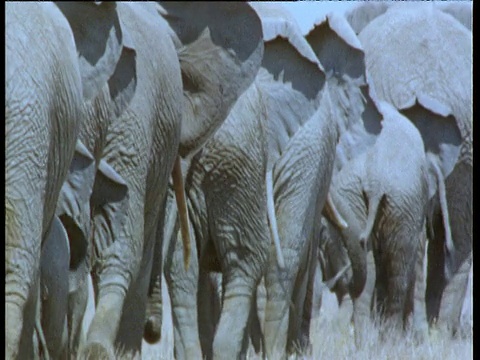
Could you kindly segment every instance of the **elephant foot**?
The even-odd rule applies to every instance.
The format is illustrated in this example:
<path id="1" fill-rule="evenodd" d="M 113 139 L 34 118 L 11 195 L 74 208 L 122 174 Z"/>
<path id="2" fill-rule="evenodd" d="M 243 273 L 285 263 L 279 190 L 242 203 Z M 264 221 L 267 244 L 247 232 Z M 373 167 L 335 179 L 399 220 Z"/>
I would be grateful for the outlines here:
<path id="1" fill-rule="evenodd" d="M 455 339 L 459 339 L 466 340 L 473 339 L 473 330 L 471 325 L 463 324 L 457 328 L 453 328 L 452 331 L 452 337 Z"/>
<path id="2" fill-rule="evenodd" d="M 146 322 L 144 328 L 144 332 L 143 336 L 146 342 L 150 344 L 154 344 L 160 341 L 161 337 L 161 326 L 159 326 L 159 323 L 150 317 Z"/>
<path id="3" fill-rule="evenodd" d="M 311 358 L 313 353 L 313 347 L 309 340 L 305 340 L 300 340 L 289 346 L 288 349 L 287 354 L 288 352 L 289 358 L 291 356 Z"/>
<path id="4" fill-rule="evenodd" d="M 86 360 L 114 360 L 116 357 L 113 348 L 104 344 L 97 342 L 93 342 L 88 344 L 84 347 L 80 353 L 79 359 Z"/>
<path id="5" fill-rule="evenodd" d="M 428 338 L 428 326 L 423 327 L 415 328 L 413 330 L 413 336 L 414 342 L 418 345 L 420 345 L 426 342 Z"/>

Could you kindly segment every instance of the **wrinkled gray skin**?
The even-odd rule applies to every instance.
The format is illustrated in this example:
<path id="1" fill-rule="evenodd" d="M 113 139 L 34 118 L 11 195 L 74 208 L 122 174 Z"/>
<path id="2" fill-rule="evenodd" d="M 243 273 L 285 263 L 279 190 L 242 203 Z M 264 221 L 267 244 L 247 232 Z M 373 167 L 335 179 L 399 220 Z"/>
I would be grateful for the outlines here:
<path id="1" fill-rule="evenodd" d="M 311 319 L 318 317 L 322 303 L 322 294 L 327 289 L 336 294 L 340 306 L 345 295 L 348 295 L 348 286 L 351 278 L 350 263 L 349 259 L 340 237 L 340 232 L 322 216 L 319 235 L 319 247 L 317 253 L 318 261 L 310 261 L 309 265 L 307 285 L 304 296 L 303 305 L 302 320 L 300 330 L 290 336 L 300 342 L 302 341 L 308 344 L 308 338 L 301 338 L 308 335 Z M 263 278 L 261 282 L 257 288 L 256 303 L 251 313 L 249 332 L 250 343 L 257 354 L 265 350 L 264 325 L 266 298 L 266 290 Z M 209 285 L 208 294 L 212 299 L 215 295 L 216 285 L 215 279 L 208 278 Z M 215 315 L 216 307 L 212 306 L 212 314 Z M 248 345 L 248 339 L 244 339 L 246 345 Z M 303 349 L 303 351 L 308 353 L 309 349 Z"/>
<path id="2" fill-rule="evenodd" d="M 348 120 L 344 114 L 340 119 L 334 118 L 328 87 L 325 82 L 325 76 L 313 52 L 295 25 L 291 24 L 281 38 L 282 28 L 262 24 L 266 46 L 263 62 L 256 83 L 262 94 L 268 120 L 268 153 L 267 172 L 273 171 L 273 191 L 280 238 L 288 252 L 287 269 L 281 271 L 282 283 L 277 282 L 277 258 L 273 245 L 270 249 L 267 277 L 267 301 L 265 335 L 270 337 L 267 354 L 274 350 L 277 331 L 281 334 L 278 343 L 279 353 L 285 354 L 289 319 L 288 310 L 293 293 L 298 293 L 298 308 L 303 310 L 304 298 L 308 280 L 309 259 L 315 258 L 313 251 L 309 251 L 309 233 L 314 229 L 309 216 L 304 215 L 323 208 L 335 154 L 335 145 L 340 129 L 345 127 Z M 243 305 L 242 310 L 242 326 L 233 327 L 221 336 L 236 340 L 234 344 L 230 343 L 230 355 L 239 356 L 240 342 L 246 343 L 244 334 L 247 311 Z M 351 96 L 357 96 L 354 100 L 361 105 L 361 96 L 359 91 L 352 90 Z M 213 345 L 213 357 L 219 356 L 216 352 L 217 336 L 221 331 L 217 330 Z M 166 270 L 166 277 L 170 274 L 180 276 L 180 269 Z M 237 178 L 233 171 L 226 168 L 224 176 Z M 159 326 L 148 320 L 147 326 L 158 330 Z M 195 300 L 188 300 L 188 306 L 184 304 L 183 309 L 193 306 Z M 200 262 L 211 262 L 201 256 L 210 252 L 200 253 Z M 297 339 L 297 331 L 293 331 L 292 343 Z M 297 329 L 301 323 L 297 321 L 291 327 Z M 338 87 L 338 93 L 349 90 Z M 242 205 L 242 208 L 251 210 L 251 206 Z M 195 287 L 190 287 L 190 293 L 195 293 Z M 300 174 L 305 181 L 297 181 Z M 172 281 L 172 285 L 183 283 L 178 281 Z M 245 278 L 255 285 L 250 276 Z M 256 268 L 262 264 L 253 261 Z M 218 329 L 223 327 L 221 318 Z M 255 3 L 254 8 L 262 16 Z M 232 333 L 232 329 L 238 328 L 238 332 Z M 178 297 L 187 301 L 187 296 Z M 237 231 L 244 231 L 239 225 Z M 346 110 L 351 104 L 345 103 Z M 210 236 L 218 236 L 211 231 Z M 201 327 L 204 322 L 199 319 Z"/>
<path id="3" fill-rule="evenodd" d="M 270 243 L 267 220 L 265 178 L 266 166 L 266 122 L 264 104 L 256 83 L 253 83 L 240 97 L 232 109 L 225 122 L 201 151 L 189 162 L 184 164 L 187 168 L 185 185 L 194 237 L 192 263 L 186 272 L 181 261 L 180 233 L 176 216 L 167 215 L 162 235 L 169 244 L 165 249 L 164 269 L 172 306 L 172 317 L 174 325 L 175 357 L 181 359 L 198 358 L 204 356 L 208 358 L 237 358 L 241 352 L 256 287 L 264 271 Z M 161 309 L 158 300 L 160 286 L 158 277 L 150 300 L 151 308 L 144 335 L 148 341 L 153 342 L 159 339 Z M 222 307 L 214 306 L 211 298 L 205 298 L 205 294 L 216 295 L 218 306 L 221 300 L 210 283 L 210 271 L 222 272 Z M 170 192 L 167 202 L 166 212 L 175 214 L 176 210 Z M 214 320 L 210 316 L 219 318 Z"/>
<path id="4" fill-rule="evenodd" d="M 258 153 L 261 149 L 256 143 L 251 146 L 251 154 L 243 154 L 236 144 L 244 139 L 237 134 L 244 130 L 245 139 L 255 142 L 262 125 L 257 90 L 246 91 L 257 73 L 263 53 L 263 43 L 259 19 L 247 3 L 208 4 L 162 3 L 161 14 L 168 22 L 180 61 L 185 96 L 184 117 L 205 123 L 209 132 L 202 134 L 202 138 L 192 136 L 199 130 L 189 124 L 182 128 L 180 153 L 186 155 L 201 145 L 213 132 L 209 121 L 224 121 L 231 109 L 230 118 L 238 125 L 226 127 L 224 133 L 216 133 L 217 145 L 211 145 L 212 155 L 205 156 L 201 153 L 186 159 L 185 164 L 197 167 L 188 173 L 185 184 L 189 203 L 197 201 L 196 210 L 190 210 L 193 227 L 191 234 L 198 238 L 197 243 L 207 246 L 205 253 L 210 254 L 209 246 L 217 245 L 222 268 L 228 274 L 227 295 L 231 293 L 231 305 L 225 306 L 220 322 L 220 328 L 230 329 L 231 323 L 239 320 L 239 325 L 232 326 L 241 333 L 244 326 L 238 312 L 246 305 L 248 314 L 250 300 L 236 293 L 247 293 L 254 288 L 262 270 L 252 267 L 249 278 L 243 278 L 237 274 L 243 266 L 225 254 L 239 243 L 254 256 L 265 257 L 265 251 L 257 251 L 268 239 L 267 234 L 256 233 L 266 228 L 266 220 L 253 212 L 246 215 L 254 218 L 242 219 L 243 213 L 236 218 L 232 215 L 238 210 L 235 204 L 243 201 L 242 196 L 262 213 L 261 205 L 257 205 L 260 180 L 254 178 L 257 172 L 261 172 L 265 156 Z M 184 269 L 173 270 L 171 290 L 173 316 L 175 327 L 176 353 L 179 357 L 201 356 L 198 333 L 191 335 L 183 329 L 196 325 L 196 283 L 198 268 L 195 254 L 186 275 Z M 161 257 L 162 248 L 168 249 L 171 236 L 176 236 L 178 229 L 174 231 L 175 219 L 171 214 L 175 206 L 166 199 L 166 208 L 156 225 L 158 240 L 152 252 L 156 257 L 150 283 L 147 322 L 145 328 L 145 339 L 154 341 L 160 328 L 156 328 L 160 314 L 156 304 L 160 304 L 159 293 L 154 289 L 160 289 Z M 214 350 L 218 357 L 226 357 L 237 352 L 236 336 L 221 337 L 231 332 L 222 329 L 215 340 Z M 223 165 L 239 164 L 235 167 L 246 173 L 230 174 L 231 184 L 224 178 L 226 172 L 216 171 L 219 153 Z M 252 232 L 243 235 L 232 231 L 223 224 L 233 221 L 230 217 L 248 227 L 251 222 Z M 249 95 L 245 95 L 241 110 L 233 110 L 232 105 L 245 90 Z M 237 181 L 251 181 L 256 187 L 252 189 L 241 182 L 236 193 L 229 188 Z M 247 124 L 241 129 L 243 117 L 259 123 L 253 127 Z M 198 237 L 197 231 L 216 234 L 210 241 L 209 236 Z M 263 264 L 265 260 L 252 260 L 248 256 L 244 261 Z M 185 308 L 195 313 L 191 316 L 184 316 Z M 193 276 L 193 280 L 182 281 L 181 276 Z M 163 224 L 171 229 L 166 236 Z M 228 188 L 216 193 L 221 189 L 216 184 Z M 152 231 L 151 238 L 153 243 L 156 235 Z M 238 26 L 232 25 L 232 20 L 238 21 Z M 189 340 L 182 345 L 183 337 Z M 200 193 L 192 196 L 190 191 Z M 193 244 L 192 250 L 197 249 L 197 245 Z M 224 157 L 232 160 L 223 162 Z M 230 195 L 226 200 L 223 195 Z M 196 108 L 189 107 L 198 104 Z M 165 203 L 159 199 L 158 203 Z"/>
<path id="5" fill-rule="evenodd" d="M 133 319 L 144 317 L 147 283 L 141 275 L 149 272 L 153 242 L 149 240 L 154 229 L 160 202 L 165 194 L 168 180 L 178 150 L 181 129 L 182 93 L 180 70 L 174 46 L 169 37 L 167 25 L 151 6 L 143 4 L 117 4 L 118 15 L 136 48 L 136 65 L 137 85 L 135 94 L 127 110 L 111 122 L 106 135 L 103 150 L 103 158 L 125 182 L 128 192 L 124 188 L 118 188 L 110 195 L 105 188 L 94 189 L 90 203 L 96 205 L 91 209 L 94 258 L 92 262 L 93 270 L 92 275 L 96 298 L 96 310 L 87 334 L 85 344 L 80 350 L 82 356 L 97 357 L 107 355 L 111 357 L 113 347 L 121 346 L 127 351 L 141 350 L 141 327 Z"/>
<path id="6" fill-rule="evenodd" d="M 428 267 L 426 300 L 428 318 L 431 323 L 437 317 L 440 323 L 455 330 L 458 326 L 460 313 L 468 277 L 468 271 L 463 273 L 456 279 L 457 289 L 450 289 L 459 296 L 454 300 L 451 296 L 448 304 L 441 304 L 442 294 L 446 285 L 468 257 L 472 250 L 472 77 L 472 34 L 462 25 L 450 16 L 432 6 L 416 6 L 419 4 L 399 4 L 374 20 L 363 30 L 359 36 L 366 53 L 366 64 L 379 98 L 392 104 L 408 116 L 403 110 L 413 102 L 414 98 L 424 94 L 446 105 L 454 116 L 461 135 L 461 144 L 460 155 L 450 175 L 443 172 L 446 189 L 446 199 L 450 221 L 453 246 L 447 255 L 445 248 L 448 244 L 445 238 L 445 227 L 438 194 L 434 196 L 429 206 L 427 220 L 429 241 L 428 248 Z M 442 136 L 440 132 L 432 132 L 435 138 Z M 440 306 L 444 309 L 444 314 L 439 313 Z M 390 66 L 394 62 L 396 67 Z"/>
<path id="7" fill-rule="evenodd" d="M 440 173 L 428 173 L 434 167 L 447 174 L 452 168 L 459 155 L 460 135 L 453 116 L 441 112 L 442 106 L 429 99 L 420 98 L 412 107 L 405 109 L 409 116 L 409 120 L 387 103 L 377 102 L 380 113 L 376 121 L 381 122 L 381 130 L 374 144 L 363 152 L 344 164 L 332 181 L 330 192 L 333 201 L 342 217 L 349 225 L 347 229 L 342 230 L 342 236 L 350 241 L 359 241 L 365 251 L 373 250 L 376 271 L 375 292 L 377 307 L 384 319 L 393 319 L 394 325 L 406 327 L 409 314 L 413 311 L 415 302 L 414 324 L 418 331 L 425 331 L 425 316 L 422 312 L 423 303 L 420 294 L 415 294 L 422 285 L 416 274 L 422 267 L 425 238 L 425 221 L 428 201 L 442 184 L 443 179 Z M 362 323 L 365 313 L 361 308 L 368 309 L 372 296 L 365 290 L 360 297 L 351 294 L 354 304 L 355 337 L 357 346 L 362 346 L 364 337 Z M 432 139 L 431 135 L 433 131 L 448 133 L 444 138 Z M 440 152 L 441 158 L 437 152 L 442 147 L 450 148 Z"/>
<path id="8" fill-rule="evenodd" d="M 6 357 L 10 359 L 33 358 L 33 334 L 38 303 L 41 253 L 58 247 L 58 255 L 68 256 L 68 245 L 64 230 L 55 215 L 55 208 L 62 184 L 66 177 L 74 152 L 78 131 L 81 121 L 82 87 L 74 40 L 68 23 L 56 6 L 50 3 L 8 3 L 6 7 L 6 56 L 5 151 L 5 254 L 6 258 L 5 269 Z M 51 273 L 65 274 L 59 281 L 66 281 L 65 262 L 59 261 L 42 267 L 43 275 L 48 278 L 47 270 Z M 58 319 L 59 336 L 65 336 L 66 316 Z M 65 301 L 61 306 L 66 307 Z"/>
<path id="9" fill-rule="evenodd" d="M 339 230 L 322 215 L 320 222 L 319 246 L 318 255 L 318 263 L 321 270 L 322 281 L 326 282 L 335 277 L 345 266 L 349 264 L 349 259 L 345 249 L 342 245 L 341 234 Z M 336 281 L 331 290 L 336 295 L 339 307 L 341 305 L 345 296 L 348 296 L 349 291 L 348 287 L 351 276 L 352 276 L 350 269 Z"/>
<path id="10" fill-rule="evenodd" d="M 308 347 L 311 304 L 311 290 L 317 255 L 319 230 L 313 219 L 319 218 L 324 206 L 334 164 L 336 144 L 340 136 L 363 111 L 362 95 L 358 87 L 364 80 L 363 54 L 353 31 L 342 18 L 333 18 L 308 36 L 308 44 L 296 25 L 286 16 L 280 16 L 267 8 L 254 6 L 262 19 L 266 46 L 265 55 L 259 75 L 263 94 L 267 105 L 269 154 L 268 171 L 272 170 L 274 204 L 280 240 L 285 263 L 285 269 L 278 268 L 273 245 L 270 250 L 269 262 L 265 278 L 267 297 L 264 328 L 266 353 L 268 357 L 285 357 L 287 352 L 293 352 Z M 361 270 L 357 269 L 358 276 L 352 281 L 354 287 L 363 288 Z M 318 59 L 325 69 L 324 73 Z"/>
<path id="11" fill-rule="evenodd" d="M 262 55 L 263 45 L 260 41 L 245 44 L 233 41 L 236 37 L 231 34 L 224 35 L 225 25 L 205 27 L 228 17 L 243 5 L 214 6 L 210 4 L 183 5 L 172 3 L 162 8 L 155 4 L 122 3 L 117 5 L 120 18 L 129 33 L 136 50 L 137 84 L 135 95 L 126 111 L 109 126 L 103 157 L 128 185 L 126 203 L 119 201 L 104 208 L 94 209 L 94 240 L 96 260 L 94 264 L 93 278 L 96 291 L 96 312 L 87 334 L 86 344 L 82 351 L 84 355 L 98 356 L 111 353 L 113 345 L 120 346 L 126 351 L 140 351 L 145 313 L 157 225 L 166 193 L 168 181 L 177 152 L 185 156 L 195 152 L 221 124 L 234 101 L 253 79 Z M 114 209 L 122 209 L 127 213 L 118 227 L 108 227 L 112 221 L 118 221 Z"/>
<path id="12" fill-rule="evenodd" d="M 44 274 L 50 274 L 49 278 L 42 276 L 42 302 L 42 323 L 45 329 L 45 337 L 50 355 L 54 357 L 60 348 L 66 345 L 53 324 L 64 316 L 64 304 L 68 303 L 68 353 L 75 356 L 81 339 L 81 324 L 87 300 L 86 281 L 90 268 L 90 254 L 94 245 L 87 242 L 91 228 L 90 209 L 99 208 L 114 200 L 115 194 L 125 196 L 127 189 L 125 182 L 102 158 L 102 153 L 106 143 L 106 137 L 110 123 L 125 110 L 133 96 L 136 86 L 135 52 L 128 33 L 119 20 L 115 3 L 96 4 L 92 2 L 62 3 L 55 3 L 68 21 L 73 34 L 77 51 L 83 90 L 83 109 L 84 117 L 79 130 L 78 141 L 68 175 L 60 194 L 56 212 L 67 232 L 71 252 L 65 259 L 67 263 L 67 271 L 60 271 L 68 275 L 68 281 L 64 290 L 65 282 L 49 280 L 55 274 L 47 269 Z M 58 261 L 51 259 L 64 257 L 59 253 L 48 252 L 41 266 L 47 266 Z M 93 192 L 94 188 L 102 194 L 102 202 Z M 59 296 L 67 290 L 67 296 Z M 118 222 L 112 226 L 121 226 Z"/>

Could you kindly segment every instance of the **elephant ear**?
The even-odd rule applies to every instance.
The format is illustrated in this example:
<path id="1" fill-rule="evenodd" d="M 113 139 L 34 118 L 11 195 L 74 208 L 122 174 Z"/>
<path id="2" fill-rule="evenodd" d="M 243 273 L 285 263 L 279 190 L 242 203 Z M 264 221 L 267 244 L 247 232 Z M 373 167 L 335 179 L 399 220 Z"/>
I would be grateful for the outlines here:
<path id="1" fill-rule="evenodd" d="M 437 192 L 437 181 L 443 181 L 452 171 L 459 157 L 462 140 L 461 134 L 451 110 L 449 107 L 426 95 L 421 94 L 401 107 L 400 112 L 414 123 L 418 129 L 422 137 L 429 165 L 429 174 L 428 178 L 429 186 L 429 199 Z M 441 173 L 440 175 L 436 169 L 440 169 Z M 438 179 L 439 174 L 443 179 Z"/>
<path id="2" fill-rule="evenodd" d="M 92 211 L 94 248 L 92 263 L 94 265 L 108 247 L 112 245 L 114 241 L 120 237 L 120 232 L 125 223 L 127 214 L 129 197 L 128 194 L 128 186 L 124 179 L 104 160 L 102 159 L 99 164 L 90 201 Z"/>
<path id="3" fill-rule="evenodd" d="M 42 244 L 41 257 L 41 269 L 42 285 L 47 285 L 47 287 L 56 285 L 62 288 L 60 281 L 64 281 L 63 288 L 68 289 L 68 285 L 66 275 L 69 266 L 70 250 L 70 246 L 66 230 L 58 217 L 55 216 L 45 236 L 45 238 Z M 48 280 L 44 282 L 44 278 L 48 278 Z M 42 288 L 42 294 L 45 289 Z M 65 270 L 60 272 L 59 270 Z"/>
<path id="4" fill-rule="evenodd" d="M 360 89 L 363 97 L 365 101 L 359 121 L 352 121 L 347 131 L 343 132 L 339 139 L 336 150 L 335 168 L 338 172 L 343 166 L 346 163 L 362 153 L 374 145 L 382 129 L 382 124 L 381 124 L 383 117 L 379 111 L 374 100 L 373 100 L 369 90 L 370 86 L 362 86 Z"/>
<path id="5" fill-rule="evenodd" d="M 265 46 L 264 56 L 262 62 L 262 66 L 272 75 L 275 80 L 285 83 L 291 83 L 292 88 L 303 94 L 307 99 L 311 100 L 316 99 L 318 95 L 324 87 L 325 81 L 325 74 L 310 46 L 300 34 L 299 30 L 292 23 L 287 20 L 270 18 L 266 17 L 262 22 L 264 36 Z"/>
<path id="6" fill-rule="evenodd" d="M 173 41 L 176 47 L 182 74 L 185 102 L 179 152 L 182 157 L 199 149 L 220 126 L 224 122 L 231 108 L 240 95 L 247 89 L 254 80 L 259 69 L 263 55 L 262 29 L 260 20 L 253 9 L 245 2 L 159 2 L 158 9 L 159 13 L 168 23 L 172 30 Z"/>
<path id="7" fill-rule="evenodd" d="M 341 79 L 344 75 L 348 75 L 352 79 L 360 79 L 364 84 L 365 74 L 365 67 L 364 54 L 362 46 L 354 31 L 343 16 L 332 13 L 327 16 L 325 20 L 318 24 L 315 24 L 313 28 L 306 36 L 306 38 L 326 72 L 328 76 L 334 76 Z"/>
<path id="8" fill-rule="evenodd" d="M 131 38 L 118 17 L 116 4 L 111 2 L 56 2 L 58 7 L 66 17 L 71 27 L 78 53 L 84 100 L 89 101 L 94 99 L 105 85 L 108 84 L 110 95 L 114 104 L 114 113 L 118 116 L 128 105 L 134 94 L 136 87 L 136 64 L 135 59 L 136 53 Z"/>
<path id="9" fill-rule="evenodd" d="M 257 78 L 256 83 L 260 88 L 268 119 L 268 140 L 269 154 L 268 169 L 270 173 L 272 164 L 278 159 L 299 127 L 308 121 L 319 107 L 321 101 L 327 98 L 323 96 L 325 87 L 325 75 L 321 66 L 311 48 L 302 35 L 300 30 L 292 20 L 278 11 L 272 11 L 278 9 L 272 6 L 266 7 L 255 4 L 255 9 L 262 19 L 263 36 L 265 47 L 261 70 Z"/>
<path id="10" fill-rule="evenodd" d="M 88 272 L 87 260 L 88 238 L 90 231 L 90 198 L 95 177 L 96 167 L 95 160 L 91 154 L 81 142 L 77 140 L 76 146 L 74 154 L 67 177 L 62 186 L 59 198 L 57 205 L 56 214 L 61 221 L 68 235 L 68 239 L 70 246 L 70 265 L 69 282 L 70 290 L 74 291 L 79 286 L 79 282 Z"/>
<path id="11" fill-rule="evenodd" d="M 340 130 L 340 136 L 335 167 L 338 171 L 347 160 L 348 161 L 374 143 L 379 132 L 381 118 L 378 114 L 369 96 L 369 89 L 366 78 L 365 55 L 361 44 L 355 33 L 345 18 L 335 14 L 329 14 L 324 21 L 315 24 L 312 30 L 307 34 L 306 38 L 326 72 L 334 111 L 336 112 L 336 120 Z"/>

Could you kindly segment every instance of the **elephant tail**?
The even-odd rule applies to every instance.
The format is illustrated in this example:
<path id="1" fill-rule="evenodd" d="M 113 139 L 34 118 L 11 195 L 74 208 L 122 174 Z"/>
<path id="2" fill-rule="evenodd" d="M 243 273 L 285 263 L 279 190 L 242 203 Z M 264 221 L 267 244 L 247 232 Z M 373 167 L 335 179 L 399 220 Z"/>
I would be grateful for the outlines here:
<path id="1" fill-rule="evenodd" d="M 445 180 L 441 171 L 436 163 L 432 162 L 435 173 L 437 178 L 438 186 L 439 198 L 442 215 L 443 222 L 445 233 L 445 243 L 446 255 L 449 256 L 453 254 L 454 250 L 454 246 L 452 238 L 449 217 L 449 213 L 447 204 L 445 184 Z"/>
<path id="2" fill-rule="evenodd" d="M 347 223 L 340 214 L 337 209 L 331 198 L 330 191 L 327 195 L 327 197 L 323 212 L 325 217 L 340 229 L 343 230 L 349 227 Z"/>
<path id="3" fill-rule="evenodd" d="M 175 196 L 178 210 L 181 230 L 183 246 L 184 264 L 186 270 L 188 270 L 190 258 L 191 251 L 190 244 L 190 226 L 189 222 L 184 185 L 181 167 L 181 161 L 179 156 L 177 156 L 174 165 L 172 172 L 173 187 L 175 192 Z"/>
<path id="4" fill-rule="evenodd" d="M 266 178 L 267 207 L 268 221 L 269 219 L 270 229 L 273 239 L 275 247 L 278 265 L 280 269 L 285 269 L 285 263 L 283 255 L 281 248 L 280 243 L 276 218 L 273 194 L 273 188 L 272 171 L 267 171 Z"/>
<path id="5" fill-rule="evenodd" d="M 38 343 L 39 349 L 40 351 L 40 348 L 43 353 L 43 358 L 46 360 L 50 360 L 49 352 L 43 330 L 41 322 L 41 303 L 42 305 L 40 290 L 38 293 L 37 312 L 35 316 L 35 329 L 38 339 Z"/>
<path id="6" fill-rule="evenodd" d="M 376 195 L 372 197 L 368 203 L 368 212 L 366 224 L 364 231 L 360 235 L 359 239 L 361 243 L 365 244 L 365 249 L 367 249 L 366 245 L 372 231 L 374 225 L 380 202 L 384 195 Z"/>

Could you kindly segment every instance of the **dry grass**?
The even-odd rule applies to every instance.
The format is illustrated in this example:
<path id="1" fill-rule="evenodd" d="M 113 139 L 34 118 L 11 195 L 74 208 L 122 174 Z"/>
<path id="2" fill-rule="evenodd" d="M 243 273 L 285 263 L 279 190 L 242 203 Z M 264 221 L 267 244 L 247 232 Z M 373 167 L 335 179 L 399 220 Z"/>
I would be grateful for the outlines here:
<path id="1" fill-rule="evenodd" d="M 312 354 L 297 357 L 291 356 L 290 359 L 350 359 L 360 360 L 381 359 L 393 360 L 400 359 L 432 360 L 443 359 L 473 359 L 473 337 L 472 288 L 470 282 L 463 317 L 467 329 L 466 335 L 461 338 L 455 339 L 436 329 L 431 329 L 428 339 L 420 344 L 415 343 L 412 335 L 408 333 L 404 335 L 394 333 L 386 326 L 375 327 L 372 323 L 368 325 L 368 338 L 365 345 L 362 349 L 356 349 L 354 343 L 354 334 L 350 319 L 352 311 L 351 302 L 345 302 L 339 310 L 335 297 L 329 293 L 324 293 L 322 307 L 318 317 L 313 320 L 311 326 Z M 173 335 L 170 304 L 165 286 L 163 290 L 164 302 L 164 321 L 162 325 L 162 340 L 157 344 L 152 346 L 143 341 L 141 357 L 116 352 L 116 359 L 134 360 L 141 359 L 146 360 L 155 359 L 168 360 L 173 359 Z M 247 359 L 256 360 L 263 359 L 254 353 L 253 348 L 250 348 Z"/>
<path id="2" fill-rule="evenodd" d="M 313 349 L 311 358 L 318 359 L 389 359 L 473 359 L 473 338 L 472 334 L 465 339 L 452 339 L 445 334 L 433 329 L 424 343 L 418 344 L 414 341 L 413 333 L 402 334 L 398 333 L 384 325 L 376 326 L 372 323 L 368 324 L 367 332 L 369 335 L 363 348 L 357 350 L 354 344 L 354 334 L 353 327 L 350 323 L 351 311 L 351 303 L 335 312 L 324 310 L 311 326 Z"/>
<path id="3" fill-rule="evenodd" d="M 350 319 L 352 311 L 351 302 L 346 302 L 339 310 L 334 296 L 328 293 L 324 293 L 323 304 L 318 317 L 313 320 L 311 326 L 312 354 L 295 357 L 291 355 L 290 359 L 356 359 L 360 360 L 381 359 L 393 360 L 402 359 L 430 360 L 445 359 L 473 359 L 473 335 L 472 331 L 473 319 L 471 303 L 467 302 L 465 316 L 469 330 L 463 338 L 453 339 L 446 334 L 436 329 L 431 330 L 427 340 L 420 344 L 416 344 L 412 335 L 408 333 L 404 335 L 396 333 L 386 326 L 374 326 L 373 323 L 368 325 L 368 338 L 365 345 L 362 349 L 356 349 L 354 343 L 354 334 Z M 166 323 L 170 324 L 170 316 L 167 311 L 162 331 L 162 341 L 153 347 L 145 343 L 142 349 L 142 359 L 173 359 L 173 335 L 171 329 Z M 255 354 L 251 347 L 246 359 L 261 360 L 261 356 Z M 165 308 L 170 310 L 168 299 L 166 299 Z M 471 290 L 468 295 L 471 300 Z"/>

